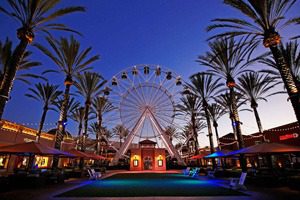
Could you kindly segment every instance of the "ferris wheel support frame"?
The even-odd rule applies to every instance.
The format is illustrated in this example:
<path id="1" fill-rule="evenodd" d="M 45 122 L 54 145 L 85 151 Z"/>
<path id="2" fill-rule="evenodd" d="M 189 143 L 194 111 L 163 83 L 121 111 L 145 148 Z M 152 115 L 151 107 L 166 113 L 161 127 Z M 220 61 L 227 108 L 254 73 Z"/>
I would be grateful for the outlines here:
<path id="1" fill-rule="evenodd" d="M 121 157 L 124 156 L 128 149 L 134 138 L 136 133 L 139 129 L 146 117 L 150 117 L 149 118 L 156 129 L 160 135 L 165 146 L 171 157 L 175 157 L 180 165 L 184 165 L 185 166 L 186 164 L 180 156 L 177 150 L 176 150 L 171 142 L 155 118 L 155 117 L 151 111 L 147 108 L 146 108 L 140 117 L 133 129 L 127 137 L 125 141 L 122 145 L 120 149 L 116 154 L 112 161 L 112 165 L 116 165 Z"/>
<path id="2" fill-rule="evenodd" d="M 119 151 L 117 151 L 115 156 L 114 157 L 112 161 L 112 165 L 117 165 L 119 160 L 122 156 L 124 156 L 133 140 L 137 131 L 138 131 L 142 124 L 145 119 L 146 116 L 145 115 L 146 109 L 141 115 L 138 121 L 132 130 L 128 135 L 126 139 L 120 148 Z"/>

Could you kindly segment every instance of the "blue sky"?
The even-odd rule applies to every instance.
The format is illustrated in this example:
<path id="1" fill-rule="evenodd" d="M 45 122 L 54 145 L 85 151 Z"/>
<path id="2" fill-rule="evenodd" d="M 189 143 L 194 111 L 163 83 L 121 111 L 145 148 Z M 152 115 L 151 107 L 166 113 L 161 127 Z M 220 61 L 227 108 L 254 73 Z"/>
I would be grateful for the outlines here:
<path id="1" fill-rule="evenodd" d="M 186 79 L 194 73 L 206 69 L 195 62 L 198 56 L 208 50 L 206 39 L 211 35 L 204 30 L 211 20 L 217 17 L 238 16 L 232 9 L 222 4 L 221 0 L 121 0 L 63 0 L 60 6 L 81 5 L 86 7 L 87 11 L 83 13 L 75 13 L 58 21 L 63 22 L 82 33 L 84 37 L 76 36 L 84 48 L 93 46 L 92 55 L 100 53 L 101 59 L 93 64 L 94 70 L 101 73 L 107 80 L 114 75 L 123 69 L 136 64 L 158 64 L 170 68 Z M 40 118 L 42 108 L 39 103 L 24 96 L 28 86 L 16 81 L 12 93 L 12 98 L 7 105 L 3 118 L 19 123 L 31 124 L 36 128 Z M 258 108 L 265 129 L 295 121 L 295 117 L 291 106 L 287 99 L 287 95 L 279 95 L 269 99 L 269 103 L 261 102 Z M 7 36 L 17 45 L 16 30 L 20 25 L 10 18 L 1 13 L 0 18 L 0 38 L 3 42 Z M 239 114 L 243 124 L 242 128 L 244 134 L 249 134 L 257 131 L 253 113 L 246 112 Z M 40 60 L 44 65 L 35 71 L 41 71 L 47 68 L 56 68 L 51 61 L 33 47 L 28 48 L 35 53 L 31 59 Z M 224 116 L 219 122 L 221 137 L 232 130 L 228 116 Z M 57 113 L 49 111 L 46 121 L 45 130 L 52 128 L 59 117 Z M 63 75 L 52 75 L 48 77 L 51 83 L 62 84 Z M 299 26 L 284 32 L 280 32 L 286 40 L 295 31 L 299 33 Z M 208 145 L 208 140 L 205 133 L 200 135 L 200 145 Z M 37 32 L 35 41 L 45 44 L 42 34 Z M 68 37 L 69 33 L 53 32 L 54 37 L 64 36 Z M 71 121 L 68 126 L 71 132 L 77 133 L 75 126 Z M 299 7 L 299 1 L 290 14 L 295 16 L 297 13 L 295 8 Z M 0 4 L 6 7 L 7 3 L 1 0 Z"/>

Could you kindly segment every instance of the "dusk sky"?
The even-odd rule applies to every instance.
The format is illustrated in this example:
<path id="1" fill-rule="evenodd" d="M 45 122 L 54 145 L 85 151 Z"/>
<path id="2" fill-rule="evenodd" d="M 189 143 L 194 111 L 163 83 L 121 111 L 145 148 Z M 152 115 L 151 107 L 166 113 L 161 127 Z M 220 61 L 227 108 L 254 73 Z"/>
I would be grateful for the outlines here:
<path id="1" fill-rule="evenodd" d="M 76 35 L 75 37 L 80 41 L 83 48 L 93 47 L 91 55 L 100 54 L 101 59 L 93 64 L 94 71 L 101 73 L 108 80 L 123 69 L 138 64 L 158 64 L 171 69 L 182 76 L 187 82 L 189 75 L 207 69 L 195 62 L 198 55 L 205 53 L 208 49 L 207 38 L 213 33 L 207 33 L 205 30 L 211 19 L 219 17 L 240 17 L 238 13 L 231 8 L 223 4 L 221 0 L 102 0 L 63 0 L 60 6 L 80 5 L 86 7 L 86 13 L 77 13 L 58 19 L 83 34 L 83 37 Z M 7 104 L 3 118 L 18 123 L 37 128 L 42 111 L 42 104 L 24 96 L 29 86 L 19 81 L 15 81 L 10 100 Z M 268 99 L 268 102 L 259 102 L 258 109 L 264 129 L 266 129 L 296 121 L 292 107 L 286 94 L 281 94 Z M 4 41 L 8 36 L 13 42 L 15 46 L 17 43 L 16 30 L 21 25 L 1 12 L 0 19 L 0 40 Z M 258 131 L 253 112 L 242 112 L 239 117 L 243 123 L 242 132 L 247 135 Z M 43 63 L 42 67 L 33 71 L 40 72 L 48 68 L 56 68 L 51 61 L 34 47 L 28 49 L 34 52 L 32 59 Z M 232 131 L 230 120 L 226 114 L 219 122 L 220 137 Z M 49 110 L 46 120 L 45 131 L 55 127 L 59 114 Z M 63 91 L 63 74 L 53 74 L 48 76 L 50 83 L 60 84 Z M 300 26 L 284 31 L 280 31 L 284 41 L 299 32 Z M 207 130 L 204 134 L 200 134 L 199 139 L 201 147 L 208 145 Z M 67 128 L 72 134 L 77 135 L 76 126 L 70 119 Z M 291 17 L 299 15 L 299 0 L 290 12 Z M 57 38 L 61 36 L 68 37 L 70 33 L 53 31 L 53 36 Z M 37 33 L 34 41 L 45 44 L 42 33 Z M 6 1 L 1 1 L 0 4 L 7 7 Z M 263 66 L 255 66 L 255 69 L 261 69 Z M 261 52 L 268 50 L 262 48 Z"/>

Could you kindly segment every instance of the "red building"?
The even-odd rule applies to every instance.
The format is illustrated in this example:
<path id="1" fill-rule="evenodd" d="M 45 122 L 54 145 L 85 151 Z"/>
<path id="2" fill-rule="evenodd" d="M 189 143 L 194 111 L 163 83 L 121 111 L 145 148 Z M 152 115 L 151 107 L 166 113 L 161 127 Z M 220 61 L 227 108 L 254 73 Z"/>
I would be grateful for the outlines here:
<path id="1" fill-rule="evenodd" d="M 148 170 L 161 171 L 166 170 L 166 155 L 165 157 L 166 150 L 163 148 L 155 148 L 156 144 L 156 142 L 149 140 L 144 140 L 139 143 L 139 148 L 131 149 L 130 150 L 131 155 L 130 158 L 130 170 L 135 171 Z"/>
<path id="2" fill-rule="evenodd" d="M 281 143 L 291 145 L 300 146 L 300 128 L 298 122 L 288 124 L 269 129 L 265 130 L 261 136 L 260 132 L 249 135 L 243 135 L 243 139 L 246 147 L 250 146 L 263 142 L 263 136 L 264 136 L 266 140 L 270 142 Z M 234 137 L 234 133 L 230 133 L 221 137 L 220 138 L 220 142 L 222 149 L 232 150 L 236 150 L 237 148 L 237 143 Z"/>

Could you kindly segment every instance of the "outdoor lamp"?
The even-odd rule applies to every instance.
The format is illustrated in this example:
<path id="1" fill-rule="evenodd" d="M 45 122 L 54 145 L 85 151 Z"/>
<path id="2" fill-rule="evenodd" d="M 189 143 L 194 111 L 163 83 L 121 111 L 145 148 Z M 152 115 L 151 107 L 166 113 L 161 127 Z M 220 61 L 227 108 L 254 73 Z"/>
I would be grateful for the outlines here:
<path id="1" fill-rule="evenodd" d="M 138 159 L 136 155 L 135 154 L 133 161 L 133 166 L 136 167 L 138 166 Z"/>
<path id="2" fill-rule="evenodd" d="M 159 155 L 158 158 L 158 166 L 161 167 L 163 166 L 163 160 L 161 155 Z"/>

